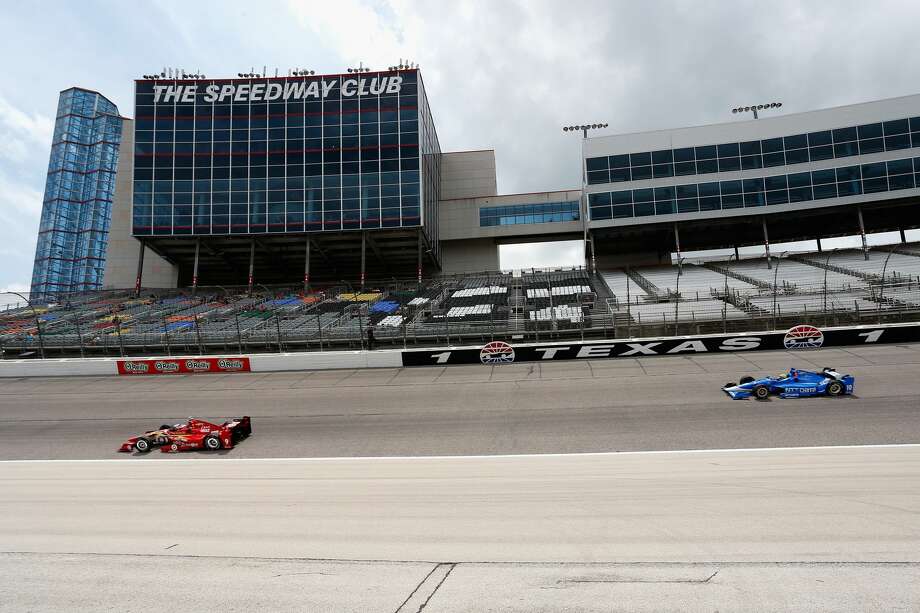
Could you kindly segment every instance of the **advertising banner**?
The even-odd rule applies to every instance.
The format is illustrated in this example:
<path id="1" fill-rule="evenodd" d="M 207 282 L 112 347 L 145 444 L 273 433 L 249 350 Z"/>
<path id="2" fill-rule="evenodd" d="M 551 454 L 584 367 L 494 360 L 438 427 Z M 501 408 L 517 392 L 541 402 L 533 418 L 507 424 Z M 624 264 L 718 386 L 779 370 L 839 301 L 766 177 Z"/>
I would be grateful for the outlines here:
<path id="1" fill-rule="evenodd" d="M 403 351 L 402 358 L 403 366 L 417 366 L 447 364 L 501 364 L 524 362 L 582 359 L 607 359 L 662 355 L 689 355 L 705 353 L 722 353 L 770 350 L 800 350 L 857 345 L 920 342 L 920 323 L 821 329 L 810 325 L 797 325 L 787 331 L 614 340 L 606 341 L 531 343 L 516 345 L 503 341 L 493 341 L 481 347 L 470 347 Z"/>
<path id="2" fill-rule="evenodd" d="M 198 357 L 196 358 L 125 359 L 117 360 L 118 375 L 154 375 L 250 372 L 250 357 Z"/>

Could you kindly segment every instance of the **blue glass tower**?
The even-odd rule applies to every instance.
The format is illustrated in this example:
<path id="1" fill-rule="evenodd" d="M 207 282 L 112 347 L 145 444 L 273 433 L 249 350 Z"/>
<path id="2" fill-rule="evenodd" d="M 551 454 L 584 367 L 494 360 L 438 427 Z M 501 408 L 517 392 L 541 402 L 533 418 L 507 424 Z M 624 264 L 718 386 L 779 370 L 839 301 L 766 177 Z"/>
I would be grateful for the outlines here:
<path id="1" fill-rule="evenodd" d="M 106 249 L 123 121 L 116 106 L 99 93 L 78 88 L 61 91 L 58 106 L 30 289 L 33 297 L 97 289 L 102 285 Z"/>

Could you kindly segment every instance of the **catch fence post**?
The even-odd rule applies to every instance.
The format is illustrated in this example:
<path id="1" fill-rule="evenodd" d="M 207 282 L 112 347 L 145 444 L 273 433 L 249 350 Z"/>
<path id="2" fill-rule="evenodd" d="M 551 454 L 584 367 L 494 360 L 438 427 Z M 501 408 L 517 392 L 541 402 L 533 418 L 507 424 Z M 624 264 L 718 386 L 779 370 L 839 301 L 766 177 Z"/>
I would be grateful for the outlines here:
<path id="1" fill-rule="evenodd" d="M 402 326 L 403 345 L 404 351 L 407 347 L 407 319 L 404 313 L 404 307 L 401 307 L 400 312 L 401 312 L 402 320 L 401 322 Z"/>
<path id="2" fill-rule="evenodd" d="M 83 344 L 82 332 L 80 326 L 79 319 L 79 315 L 76 320 L 76 325 L 81 358 L 85 357 L 84 342 Z"/>
<path id="3" fill-rule="evenodd" d="M 316 314 L 317 322 L 317 329 L 319 338 L 320 346 L 320 351 L 323 352 L 323 343 L 322 328 L 320 314 L 318 313 Z"/>
<path id="4" fill-rule="evenodd" d="M 489 310 L 490 320 L 490 341 L 494 341 L 494 321 L 493 310 L 491 309 Z"/>
<path id="5" fill-rule="evenodd" d="M 278 352 L 281 353 L 283 352 L 282 340 L 282 336 L 280 324 L 280 315 L 276 310 L 275 315 L 276 331 L 278 348 Z"/>
<path id="6" fill-rule="evenodd" d="M 43 334 L 41 326 L 41 322 L 40 318 L 36 316 L 35 318 L 36 322 L 37 333 L 39 341 L 40 353 L 42 359 L 45 359 L 45 348 Z"/>
<path id="7" fill-rule="evenodd" d="M 125 356 L 124 346 L 121 331 L 121 325 L 120 318 L 116 315 L 115 319 L 116 327 L 116 331 L 118 339 L 121 357 Z"/>
<path id="8" fill-rule="evenodd" d="M 358 305 L 359 335 L 360 337 L 360 346 L 362 350 L 364 350 L 365 344 L 364 328 L 363 324 L 363 320 L 360 302 Z"/>
<path id="9" fill-rule="evenodd" d="M 238 313 L 234 313 L 234 317 L 237 337 L 238 351 L 239 354 L 242 355 L 242 344 L 241 333 L 238 316 Z"/>
<path id="10" fill-rule="evenodd" d="M 199 355 L 203 355 L 205 354 L 200 333 L 197 314 L 193 314 L 193 320 L 199 352 Z"/>
<path id="11" fill-rule="evenodd" d="M 171 347 L 168 330 L 168 325 L 165 317 L 163 318 L 164 334 L 167 350 L 168 355 L 171 356 Z"/>

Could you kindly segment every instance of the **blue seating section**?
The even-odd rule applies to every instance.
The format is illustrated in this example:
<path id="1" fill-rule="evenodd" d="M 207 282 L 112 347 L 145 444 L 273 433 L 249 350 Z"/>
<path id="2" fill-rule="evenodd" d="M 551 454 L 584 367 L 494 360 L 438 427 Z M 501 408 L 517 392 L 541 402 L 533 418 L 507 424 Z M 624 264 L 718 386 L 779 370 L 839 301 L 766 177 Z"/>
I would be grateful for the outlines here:
<path id="1" fill-rule="evenodd" d="M 296 297 L 288 296 L 288 297 L 272 300 L 266 303 L 275 306 L 283 306 L 298 305 L 302 302 L 300 298 Z"/>
<path id="2" fill-rule="evenodd" d="M 382 313 L 391 314 L 395 312 L 400 308 L 400 304 L 398 302 L 383 300 L 379 300 L 371 305 L 369 309 L 371 313 Z"/>
<path id="3" fill-rule="evenodd" d="M 167 331 L 173 331 L 188 328 L 193 326 L 193 322 L 185 321 L 178 321 L 176 322 L 168 323 L 166 326 Z"/>

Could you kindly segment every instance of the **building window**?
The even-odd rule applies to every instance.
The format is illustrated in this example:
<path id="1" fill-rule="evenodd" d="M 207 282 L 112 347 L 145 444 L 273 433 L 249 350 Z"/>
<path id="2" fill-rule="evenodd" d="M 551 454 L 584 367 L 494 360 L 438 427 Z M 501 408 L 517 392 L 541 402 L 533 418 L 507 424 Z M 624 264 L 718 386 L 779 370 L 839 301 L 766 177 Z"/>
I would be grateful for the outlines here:
<path id="1" fill-rule="evenodd" d="M 579 207 L 579 201 L 572 201 L 490 207 L 483 207 L 479 209 L 480 221 L 480 227 L 486 227 L 525 224 L 552 223 L 576 221 L 580 220 Z M 610 202 L 610 194 L 600 194 L 593 200 L 600 214 L 602 210 L 607 212 L 609 220 Z"/>
<path id="2" fill-rule="evenodd" d="M 920 147 L 920 116 L 810 133 L 753 141 L 624 154 L 586 158 L 587 184 L 594 185 L 649 179 L 785 166 L 845 157 Z"/>
<path id="3" fill-rule="evenodd" d="M 702 212 L 768 206 L 915 188 L 920 186 L 920 158 L 907 158 L 891 161 L 841 167 L 822 170 L 747 179 L 597 193 L 588 194 L 589 218 L 594 221 L 682 213 Z"/>

